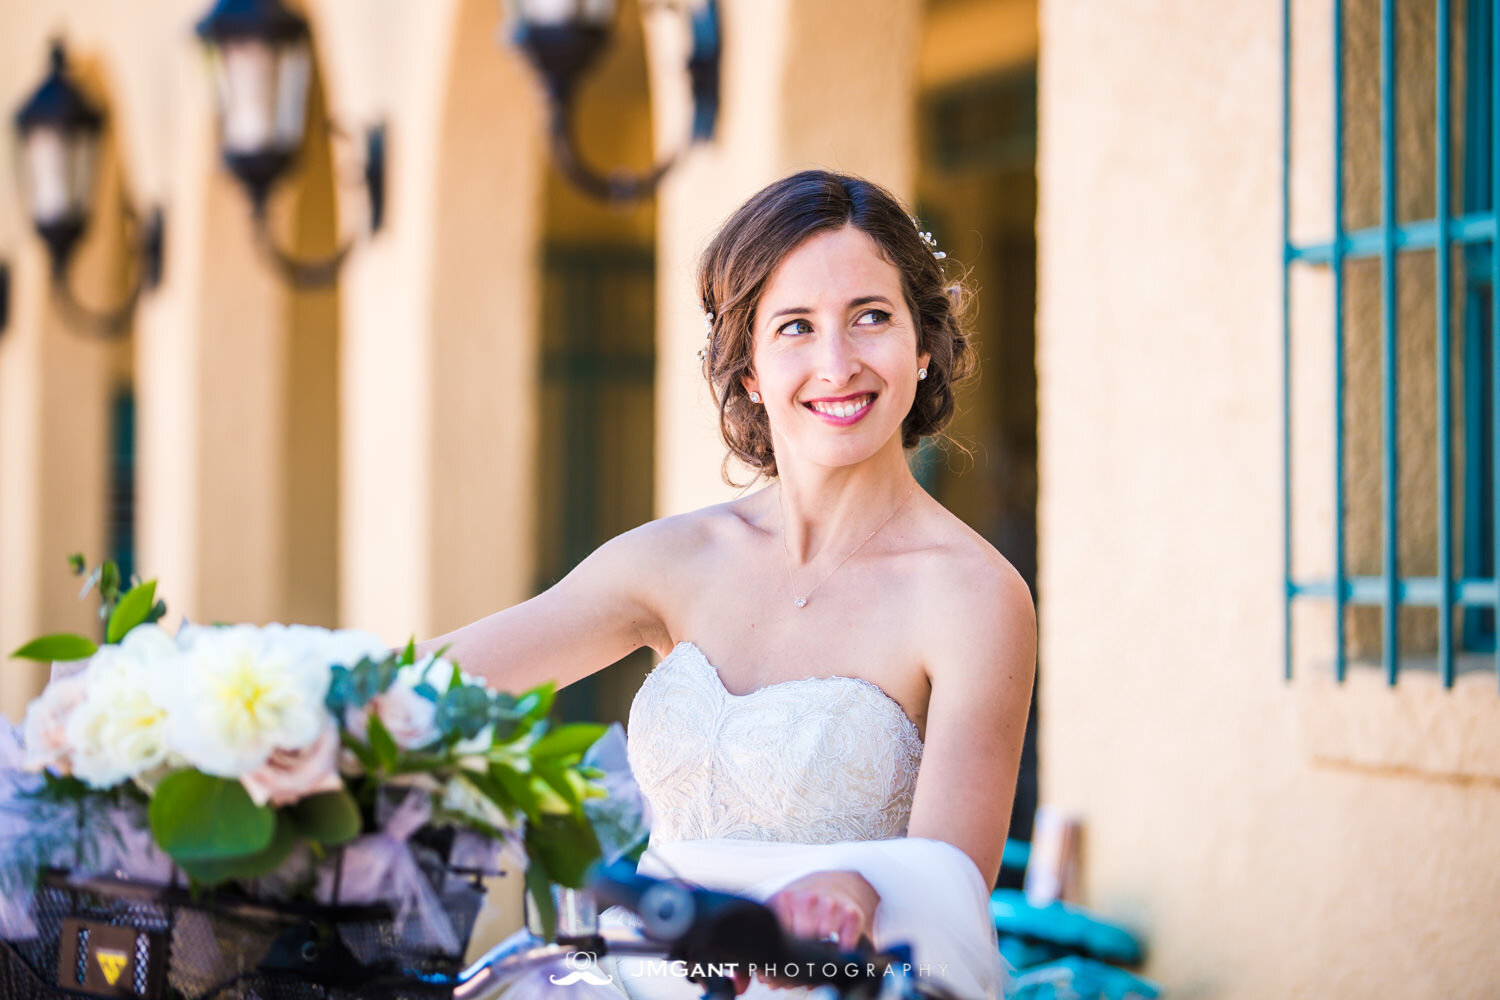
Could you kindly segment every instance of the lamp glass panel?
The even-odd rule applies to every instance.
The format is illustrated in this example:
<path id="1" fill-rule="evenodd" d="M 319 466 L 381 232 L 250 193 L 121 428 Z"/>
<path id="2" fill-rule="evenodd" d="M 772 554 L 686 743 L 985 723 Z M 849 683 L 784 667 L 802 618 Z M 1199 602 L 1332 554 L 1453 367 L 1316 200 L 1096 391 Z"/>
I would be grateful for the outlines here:
<path id="1" fill-rule="evenodd" d="M 274 147 L 277 104 L 276 52 L 269 43 L 258 39 L 236 38 L 224 41 L 218 50 L 214 65 L 218 84 L 223 148 L 226 152 L 242 154 L 264 152 Z"/>
<path id="2" fill-rule="evenodd" d="M 276 94 L 275 140 L 277 147 L 282 150 L 293 151 L 300 148 L 303 138 L 311 70 L 311 54 L 305 40 L 282 44 L 278 49 L 278 84 Z"/>
<path id="3" fill-rule="evenodd" d="M 513 0 L 513 14 L 520 22 L 536 26 L 559 26 L 569 24 L 577 24 L 595 26 L 608 25 L 613 21 L 616 8 L 616 0 Z"/>
<path id="4" fill-rule="evenodd" d="M 93 190 L 96 134 L 86 130 L 68 130 L 56 125 L 39 125 L 28 130 L 22 142 L 23 183 L 32 220 L 40 226 L 68 218 L 86 218 Z"/>

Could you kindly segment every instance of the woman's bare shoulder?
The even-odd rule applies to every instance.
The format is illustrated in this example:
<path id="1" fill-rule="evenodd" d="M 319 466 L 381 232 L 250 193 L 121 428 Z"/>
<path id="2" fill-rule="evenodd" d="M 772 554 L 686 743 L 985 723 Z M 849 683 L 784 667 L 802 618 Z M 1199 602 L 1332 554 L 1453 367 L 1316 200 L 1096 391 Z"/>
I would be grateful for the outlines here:
<path id="1" fill-rule="evenodd" d="M 671 648 L 680 609 L 692 604 L 715 574 L 732 561 L 732 549 L 745 540 L 749 528 L 739 499 L 658 518 L 618 535 L 597 550 L 594 556 L 603 563 L 602 572 L 615 581 L 615 586 L 633 594 L 638 605 L 649 610 L 639 630 L 640 641 L 663 655 Z"/>
<path id="2" fill-rule="evenodd" d="M 924 633 L 937 638 L 925 647 L 935 652 L 932 663 L 984 660 L 1001 647 L 1011 647 L 1024 634 L 1033 646 L 1035 633 L 1035 603 L 1030 587 L 1015 566 L 984 537 L 945 508 L 940 511 L 932 545 L 927 549 L 920 573 L 920 603 L 923 619 L 929 626 Z"/>
<path id="3" fill-rule="evenodd" d="M 610 543 L 618 548 L 622 557 L 643 561 L 648 565 L 664 564 L 681 569 L 686 562 L 709 558 L 723 545 L 741 539 L 749 528 L 744 507 L 745 500 L 741 498 L 655 519 L 622 534 Z"/>

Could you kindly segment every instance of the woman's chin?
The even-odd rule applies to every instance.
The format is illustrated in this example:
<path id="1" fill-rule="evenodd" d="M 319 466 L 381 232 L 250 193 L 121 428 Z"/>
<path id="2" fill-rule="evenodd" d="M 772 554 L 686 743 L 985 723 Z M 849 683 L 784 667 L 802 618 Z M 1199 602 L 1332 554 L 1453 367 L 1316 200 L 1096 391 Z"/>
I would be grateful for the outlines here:
<path id="1" fill-rule="evenodd" d="M 846 435 L 840 440 L 828 440 L 804 441 L 801 447 L 792 449 L 792 453 L 799 459 L 824 468 L 840 468 L 857 466 L 872 461 L 894 444 L 895 450 L 900 451 L 899 428 L 884 438 L 868 432 Z"/>

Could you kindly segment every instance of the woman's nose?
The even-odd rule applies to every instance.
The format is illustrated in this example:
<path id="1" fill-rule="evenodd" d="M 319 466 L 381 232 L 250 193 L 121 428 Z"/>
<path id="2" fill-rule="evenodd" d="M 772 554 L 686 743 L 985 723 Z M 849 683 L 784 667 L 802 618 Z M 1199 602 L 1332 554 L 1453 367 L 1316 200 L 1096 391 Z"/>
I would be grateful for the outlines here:
<path id="1" fill-rule="evenodd" d="M 861 366 L 855 346 L 845 332 L 838 331 L 830 336 L 824 338 L 819 357 L 819 377 L 832 385 L 841 386 L 848 383 L 860 370 Z"/>

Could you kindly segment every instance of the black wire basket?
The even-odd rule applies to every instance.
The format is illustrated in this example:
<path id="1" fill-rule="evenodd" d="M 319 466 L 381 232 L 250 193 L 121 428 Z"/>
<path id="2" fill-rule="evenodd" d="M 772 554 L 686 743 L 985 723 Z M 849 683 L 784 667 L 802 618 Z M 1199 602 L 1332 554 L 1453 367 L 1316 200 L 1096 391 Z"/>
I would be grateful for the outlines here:
<path id="1" fill-rule="evenodd" d="M 32 914 L 39 932 L 31 939 L 0 942 L 0 997 L 4 1000 L 59 1000 L 94 997 L 140 1000 L 447 1000 L 453 991 L 442 982 L 458 972 L 485 893 L 480 870 L 450 867 L 446 850 L 413 844 L 413 853 L 453 926 L 460 950 L 454 955 L 421 944 L 415 921 L 400 923 L 389 906 L 269 902 L 223 892 L 195 893 L 179 887 L 157 887 L 102 878 L 71 882 L 66 872 L 48 871 L 37 888 Z"/>

